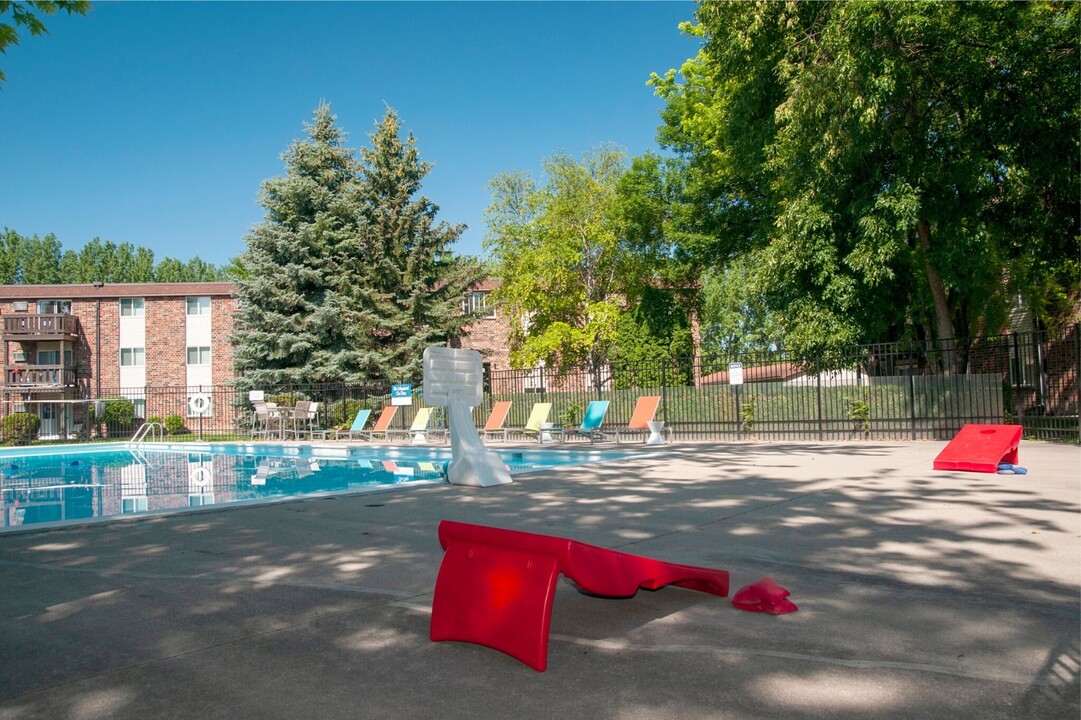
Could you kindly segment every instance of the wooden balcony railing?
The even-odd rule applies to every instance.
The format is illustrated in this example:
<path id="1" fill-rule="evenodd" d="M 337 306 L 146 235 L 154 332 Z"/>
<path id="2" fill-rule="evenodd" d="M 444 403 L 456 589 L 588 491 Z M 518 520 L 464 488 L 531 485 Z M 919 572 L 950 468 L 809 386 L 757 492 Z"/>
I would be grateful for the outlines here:
<path id="1" fill-rule="evenodd" d="M 3 316 L 3 336 L 5 340 L 68 339 L 77 339 L 79 335 L 79 318 L 66 314 L 17 314 Z"/>
<path id="2" fill-rule="evenodd" d="M 76 382 L 76 372 L 74 368 L 57 366 L 20 364 L 16 366 L 5 366 L 4 381 L 5 388 L 13 388 L 27 389 L 44 388 L 51 389 L 69 387 L 74 387 Z"/>

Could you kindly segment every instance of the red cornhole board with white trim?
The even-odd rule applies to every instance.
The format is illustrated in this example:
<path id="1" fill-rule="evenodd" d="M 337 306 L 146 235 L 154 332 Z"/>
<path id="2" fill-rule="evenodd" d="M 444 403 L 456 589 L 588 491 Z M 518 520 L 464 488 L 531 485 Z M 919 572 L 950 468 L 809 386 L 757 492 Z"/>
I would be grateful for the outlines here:
<path id="1" fill-rule="evenodd" d="M 933 467 L 937 470 L 956 470 L 991 473 L 997 472 L 1000 463 L 1018 464 L 1018 448 L 1022 433 L 1023 427 L 1019 425 L 998 425 L 966 424 L 934 460 Z"/>
<path id="2" fill-rule="evenodd" d="M 469 642 L 487 646 L 507 654 L 542 672 L 546 669 L 551 614 L 557 578 L 561 572 L 587 594 L 610 598 L 630 598 L 640 589 L 655 590 L 670 584 L 725 597 L 729 590 L 729 574 L 725 571 L 670 563 L 602 548 L 563 538 L 443 520 L 438 527 L 439 542 L 446 551 L 438 574 L 433 598 L 430 640 Z"/>

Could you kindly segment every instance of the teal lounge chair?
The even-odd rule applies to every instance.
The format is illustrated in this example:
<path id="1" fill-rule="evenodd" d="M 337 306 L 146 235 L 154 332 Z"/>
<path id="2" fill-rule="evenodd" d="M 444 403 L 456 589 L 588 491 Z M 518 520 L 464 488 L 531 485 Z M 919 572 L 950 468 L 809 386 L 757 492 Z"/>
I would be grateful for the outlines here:
<path id="1" fill-rule="evenodd" d="M 600 430 L 610 403 L 610 401 L 597 400 L 591 401 L 587 407 L 580 427 L 563 429 L 561 439 L 565 441 L 567 435 L 585 435 L 589 437 L 591 444 L 599 439 L 603 440 L 607 438 Z"/>
<path id="2" fill-rule="evenodd" d="M 372 411 L 367 408 L 359 410 L 351 426 L 347 432 L 337 432 L 334 439 L 338 439 L 343 435 L 347 436 L 351 440 L 355 434 L 365 433 L 364 427 Z"/>

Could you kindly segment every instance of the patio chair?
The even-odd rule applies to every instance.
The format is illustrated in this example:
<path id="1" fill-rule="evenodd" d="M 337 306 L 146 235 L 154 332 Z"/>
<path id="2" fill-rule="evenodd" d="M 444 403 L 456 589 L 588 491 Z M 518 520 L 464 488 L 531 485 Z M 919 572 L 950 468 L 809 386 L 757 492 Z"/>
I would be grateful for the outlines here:
<path id="1" fill-rule="evenodd" d="M 504 425 L 513 401 L 499 401 L 494 404 L 486 422 L 482 430 L 482 439 L 487 439 L 491 436 L 499 436 L 506 442 L 508 429 Z"/>
<path id="2" fill-rule="evenodd" d="M 310 407 L 313 404 L 309 401 L 302 400 L 296 402 L 291 415 L 292 425 L 291 433 L 295 439 L 300 439 L 306 428 L 310 431 L 313 417 Z"/>
<path id="3" fill-rule="evenodd" d="M 591 444 L 599 439 L 604 441 L 607 437 L 600 429 L 611 401 L 601 400 L 590 401 L 587 407 L 580 427 L 574 428 L 564 428 L 560 431 L 561 435 L 561 441 L 565 441 L 567 435 L 585 435 L 589 437 Z"/>
<path id="4" fill-rule="evenodd" d="M 339 439 L 344 435 L 351 440 L 355 434 L 364 432 L 363 428 L 371 414 L 371 409 L 367 408 L 363 408 L 359 410 L 350 427 L 347 431 L 335 431 L 335 440 Z"/>
<path id="5" fill-rule="evenodd" d="M 626 435 L 645 434 L 651 434 L 649 423 L 654 419 L 661 400 L 660 396 L 640 396 L 637 401 L 628 424 L 624 427 L 616 427 L 615 432 L 616 443 L 619 443 L 621 438 Z"/>
<path id="6" fill-rule="evenodd" d="M 532 409 L 524 427 L 510 430 L 510 434 L 519 435 L 523 435 L 530 438 L 535 437 L 540 441 L 543 437 L 550 429 L 541 427 L 546 423 L 552 408 L 552 403 L 542 402 L 544 403 L 535 403 Z"/>
<path id="7" fill-rule="evenodd" d="M 253 411 L 250 440 L 257 435 L 264 437 L 269 437 L 270 427 L 272 414 L 271 413 L 270 404 L 262 400 L 255 400 L 253 403 Z"/>

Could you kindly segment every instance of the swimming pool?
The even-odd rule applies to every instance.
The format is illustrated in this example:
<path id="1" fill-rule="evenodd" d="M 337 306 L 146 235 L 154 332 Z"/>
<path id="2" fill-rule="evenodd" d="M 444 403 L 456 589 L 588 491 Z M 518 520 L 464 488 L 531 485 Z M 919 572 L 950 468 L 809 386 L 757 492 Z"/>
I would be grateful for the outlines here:
<path id="1" fill-rule="evenodd" d="M 73 524 L 89 520 L 174 512 L 213 505 L 266 502 L 284 498 L 346 492 L 365 492 L 396 487 L 444 484 L 443 464 L 451 459 L 450 448 L 383 446 L 305 446 L 301 445 L 156 443 L 134 448 L 122 443 L 99 446 L 60 446 L 0 451 L 0 532 L 18 527 Z M 601 462 L 628 456 L 628 451 L 590 451 L 549 449 L 495 449 L 514 475 L 543 468 Z"/>

